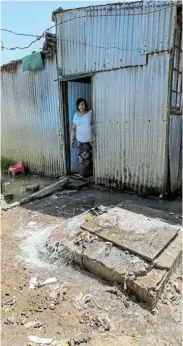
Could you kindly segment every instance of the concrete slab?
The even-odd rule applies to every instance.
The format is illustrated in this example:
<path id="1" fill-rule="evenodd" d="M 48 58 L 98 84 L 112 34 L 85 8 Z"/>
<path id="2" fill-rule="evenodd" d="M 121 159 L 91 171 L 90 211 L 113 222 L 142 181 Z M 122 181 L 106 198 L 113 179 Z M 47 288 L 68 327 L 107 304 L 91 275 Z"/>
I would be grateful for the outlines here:
<path id="1" fill-rule="evenodd" d="M 160 269 L 164 269 L 171 270 L 172 267 L 173 269 L 174 264 L 177 259 L 181 260 L 182 242 L 182 231 L 181 229 L 175 238 L 169 245 L 154 261 L 154 267 Z"/>
<path id="2" fill-rule="evenodd" d="M 150 308 L 154 308 L 163 291 L 165 285 L 171 274 L 181 262 L 181 235 L 178 233 L 172 243 L 167 246 L 165 251 L 156 258 L 154 262 L 150 262 L 143 258 L 131 252 L 115 246 L 111 242 L 107 242 L 91 232 L 81 230 L 85 222 L 88 212 L 85 212 L 66 221 L 54 230 L 52 232 L 46 246 L 49 255 L 55 259 L 63 257 L 67 254 L 74 262 L 101 278 L 120 285 L 128 292 L 134 294 L 139 301 L 146 302 Z M 165 269 L 161 264 L 166 262 L 166 259 L 169 253 L 172 253 L 172 249 L 175 250 L 172 257 L 172 261 Z M 164 253 L 165 257 L 161 257 Z"/>
<path id="3" fill-rule="evenodd" d="M 168 224 L 160 220 L 150 218 L 141 214 L 140 214 L 117 207 L 111 209 L 106 213 L 100 215 L 94 219 L 94 222 L 86 222 L 83 226 L 84 229 L 96 234 L 101 238 L 107 241 L 109 241 L 118 246 L 131 251 L 151 261 L 165 248 L 176 235 L 178 231 L 176 227 L 168 225 Z"/>

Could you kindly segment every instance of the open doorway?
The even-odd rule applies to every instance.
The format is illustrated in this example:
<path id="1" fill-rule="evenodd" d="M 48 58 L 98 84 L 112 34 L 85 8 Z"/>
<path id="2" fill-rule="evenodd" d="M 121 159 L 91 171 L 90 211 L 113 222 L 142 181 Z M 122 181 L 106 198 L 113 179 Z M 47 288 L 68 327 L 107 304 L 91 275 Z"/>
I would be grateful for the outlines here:
<path id="1" fill-rule="evenodd" d="M 88 108 L 91 109 L 92 105 L 91 104 L 91 79 L 90 77 L 86 77 L 84 78 L 83 78 L 67 81 L 64 95 L 66 99 L 66 123 L 65 121 L 66 131 L 65 131 L 67 138 L 67 162 L 68 170 L 67 168 L 68 173 L 73 174 L 78 174 L 78 169 L 77 146 L 77 141 L 75 142 L 75 146 L 73 149 L 70 143 L 70 136 L 72 128 L 73 122 L 73 118 L 77 110 L 76 107 L 76 102 L 78 98 L 85 98 L 88 104 Z"/>

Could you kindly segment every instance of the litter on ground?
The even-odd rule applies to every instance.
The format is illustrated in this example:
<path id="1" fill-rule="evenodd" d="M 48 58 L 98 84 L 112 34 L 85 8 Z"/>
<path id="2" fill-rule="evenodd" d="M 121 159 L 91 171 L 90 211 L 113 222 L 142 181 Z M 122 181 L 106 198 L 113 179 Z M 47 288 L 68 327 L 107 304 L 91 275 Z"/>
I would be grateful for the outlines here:
<path id="1" fill-rule="evenodd" d="M 57 279 L 55 277 L 47 279 L 48 280 L 42 281 L 37 281 L 37 278 L 35 277 L 31 277 L 30 281 L 29 282 L 29 288 L 32 289 L 37 289 L 45 285 L 53 284 L 57 282 Z"/>

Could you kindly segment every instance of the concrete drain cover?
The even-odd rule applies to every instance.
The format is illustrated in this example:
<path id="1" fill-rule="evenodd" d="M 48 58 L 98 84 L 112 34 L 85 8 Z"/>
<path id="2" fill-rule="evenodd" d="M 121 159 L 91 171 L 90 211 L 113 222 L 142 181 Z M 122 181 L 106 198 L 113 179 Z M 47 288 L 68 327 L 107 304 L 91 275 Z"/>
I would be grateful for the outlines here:
<path id="1" fill-rule="evenodd" d="M 92 233 L 96 234 L 103 239 L 111 242 L 117 246 L 126 249 L 147 259 L 147 260 L 152 261 L 171 241 L 176 235 L 178 231 L 178 228 L 169 225 L 161 220 L 155 219 L 117 207 L 112 209 L 111 209 L 106 213 L 99 216 L 94 219 L 94 221 L 85 222 L 82 228 Z"/>

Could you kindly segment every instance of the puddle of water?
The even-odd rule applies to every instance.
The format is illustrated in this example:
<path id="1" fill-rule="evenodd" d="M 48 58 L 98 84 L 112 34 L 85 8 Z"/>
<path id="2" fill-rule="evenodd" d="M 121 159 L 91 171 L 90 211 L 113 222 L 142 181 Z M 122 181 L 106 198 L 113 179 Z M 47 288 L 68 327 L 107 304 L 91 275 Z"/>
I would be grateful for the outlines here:
<path id="1" fill-rule="evenodd" d="M 14 197 L 13 198 L 9 203 L 11 203 L 15 201 L 19 201 L 22 197 L 25 197 L 33 193 L 32 191 L 25 191 L 26 186 L 29 185 L 35 184 L 39 184 L 41 189 L 53 183 L 58 180 L 55 178 L 46 177 L 42 177 L 35 175 L 31 175 L 12 177 L 14 176 L 9 175 L 5 172 L 2 172 L 2 177 L 4 178 L 5 182 L 5 193 L 12 193 Z"/>

